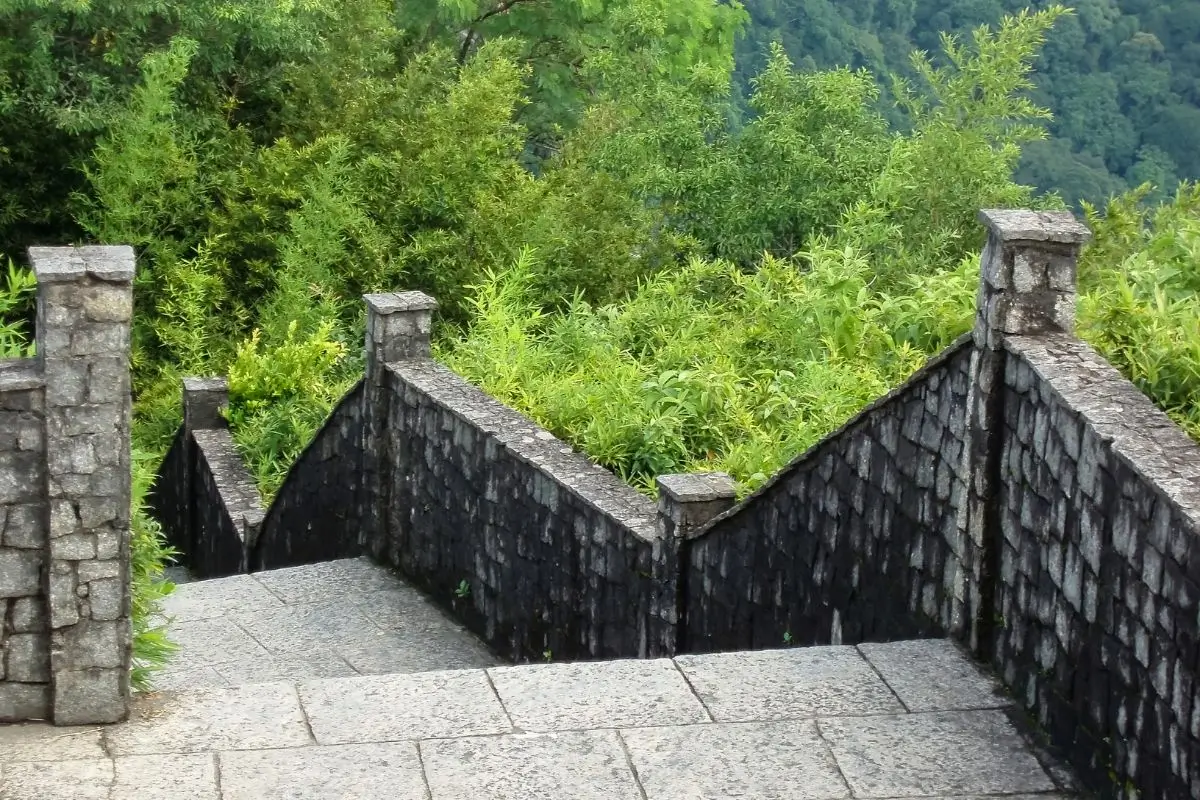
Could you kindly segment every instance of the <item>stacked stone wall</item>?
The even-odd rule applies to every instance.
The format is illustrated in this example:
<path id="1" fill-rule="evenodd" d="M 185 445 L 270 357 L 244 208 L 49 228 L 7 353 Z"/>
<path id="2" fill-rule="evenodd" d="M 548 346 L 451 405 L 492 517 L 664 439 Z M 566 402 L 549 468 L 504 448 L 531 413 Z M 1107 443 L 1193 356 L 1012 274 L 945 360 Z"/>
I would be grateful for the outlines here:
<path id="1" fill-rule="evenodd" d="M 228 389 L 224 379 L 186 378 L 183 387 L 184 420 L 158 470 L 149 505 L 162 527 L 166 539 L 177 552 L 179 562 L 197 578 L 215 578 L 248 572 L 264 518 L 261 498 L 255 481 L 241 458 L 224 417 L 224 410 L 228 404 Z"/>
<path id="2" fill-rule="evenodd" d="M 43 382 L 35 360 L 0 361 L 0 721 L 45 718 L 49 713 L 50 693 L 49 624 L 42 576 L 47 559 Z"/>
<path id="3" fill-rule="evenodd" d="M 939 635 L 962 629 L 968 614 L 968 576 L 980 560 L 958 529 L 958 513 L 964 488 L 962 461 L 969 362 L 973 349 L 965 339 L 931 361 L 911 379 L 789 465 L 752 496 L 696 536 L 684 549 L 682 651 L 695 652 L 777 647 L 786 644 L 834 644 Z"/>
<path id="4" fill-rule="evenodd" d="M 364 517 L 363 474 L 362 466 L 365 430 L 363 416 L 364 390 L 361 381 L 341 401 L 292 468 L 268 510 L 254 554 L 252 569 L 258 570 L 305 564 L 361 555 L 360 520 Z"/>
<path id="5" fill-rule="evenodd" d="M 387 424 L 392 465 L 385 535 L 367 543 L 368 551 L 378 560 L 391 565 L 460 615 L 470 627 L 503 655 L 515 660 L 631 657 L 657 654 L 673 649 L 674 631 L 651 613 L 656 606 L 652 563 L 659 534 L 654 504 L 522 416 L 479 391 L 435 361 L 422 359 L 390 364 L 392 397 Z"/>
<path id="6" fill-rule="evenodd" d="M 1200 652 L 1200 448 L 1087 345 L 1067 334 L 1008 338 L 1004 386 L 1003 441 L 1000 462 L 1000 553 L 993 665 L 1016 696 L 1050 733 L 1089 784 L 1137 791 L 1144 797 L 1200 797 L 1200 687 L 1197 683 Z"/>
<path id="7" fill-rule="evenodd" d="M 132 638 L 129 550 L 131 476 L 129 347 L 134 257 L 130 248 L 84 247 L 80 248 L 31 248 L 30 257 L 38 283 L 37 359 L 0 363 L 0 721 L 49 719 L 59 724 L 113 722 L 127 715 Z"/>

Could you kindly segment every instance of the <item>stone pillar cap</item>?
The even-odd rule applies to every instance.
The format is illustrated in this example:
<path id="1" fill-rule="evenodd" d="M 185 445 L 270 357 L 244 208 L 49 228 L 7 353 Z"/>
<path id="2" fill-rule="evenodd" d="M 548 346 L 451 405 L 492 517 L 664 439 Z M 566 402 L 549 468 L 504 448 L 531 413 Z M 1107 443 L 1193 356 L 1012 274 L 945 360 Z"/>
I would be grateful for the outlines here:
<path id="1" fill-rule="evenodd" d="M 408 291 L 404 292 L 369 294 L 362 296 L 371 311 L 377 314 L 387 315 L 400 312 L 433 310 L 439 307 L 436 299 L 420 291 Z"/>
<path id="2" fill-rule="evenodd" d="M 183 377 L 183 390 L 188 393 L 207 392 L 228 392 L 228 382 L 226 378 L 220 377 Z"/>
<path id="3" fill-rule="evenodd" d="M 1081 244 L 1091 239 L 1091 232 L 1068 211 L 1038 211 L 1018 209 L 984 209 L 979 212 L 979 219 L 996 237 L 1005 242 L 1023 241 L 1028 242 L 1045 242 L 1067 244 Z"/>
<path id="4" fill-rule="evenodd" d="M 719 472 L 704 473 L 673 474 L 657 476 L 656 481 L 659 491 L 678 503 L 702 502 L 720 499 L 736 498 L 736 483 L 727 473 Z"/>
<path id="5" fill-rule="evenodd" d="M 39 283 L 60 283 L 80 280 L 87 276 L 111 282 L 133 282 L 135 267 L 135 253 L 131 246 L 78 246 L 74 247 L 29 247 L 28 253 L 34 272 Z"/>

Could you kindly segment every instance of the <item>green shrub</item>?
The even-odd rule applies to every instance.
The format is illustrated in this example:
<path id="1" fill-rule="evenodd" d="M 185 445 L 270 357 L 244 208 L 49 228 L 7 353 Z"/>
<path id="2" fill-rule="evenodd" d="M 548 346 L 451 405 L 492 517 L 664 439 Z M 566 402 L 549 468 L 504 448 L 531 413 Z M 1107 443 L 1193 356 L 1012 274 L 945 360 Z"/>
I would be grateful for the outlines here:
<path id="1" fill-rule="evenodd" d="M 178 648 L 168 637 L 167 622 L 164 618 L 161 601 L 176 588 L 163 574 L 164 567 L 177 553 L 166 544 L 160 525 L 150 516 L 146 507 L 146 495 L 153 483 L 158 462 L 155 454 L 134 449 L 132 453 L 133 484 L 130 546 L 133 641 L 133 660 L 131 683 L 136 692 L 152 689 L 154 673 L 161 669 Z"/>
<path id="2" fill-rule="evenodd" d="M 1080 263 L 1081 300 L 1078 320 L 1081 335 L 1193 436 L 1200 441 L 1200 185 L 1181 184 L 1174 199 L 1150 208 L 1140 202 L 1151 188 L 1147 186 L 1112 201 L 1103 216 L 1088 207 L 1088 220 L 1096 238 Z"/>

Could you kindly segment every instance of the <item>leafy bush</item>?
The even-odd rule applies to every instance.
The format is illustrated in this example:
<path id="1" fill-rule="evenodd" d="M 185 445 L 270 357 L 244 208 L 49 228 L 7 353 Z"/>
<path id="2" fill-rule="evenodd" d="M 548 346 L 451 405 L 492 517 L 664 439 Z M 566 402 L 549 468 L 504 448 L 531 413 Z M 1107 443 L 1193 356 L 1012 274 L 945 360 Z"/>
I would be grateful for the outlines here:
<path id="1" fill-rule="evenodd" d="M 229 371 L 230 404 L 229 417 L 236 441 L 257 479 L 265 500 L 269 502 L 292 464 L 311 439 L 335 403 L 346 393 L 357 377 L 346 356 L 347 346 L 334 338 L 333 326 L 325 322 L 309 337 L 299 339 L 296 324 L 290 325 L 282 343 L 275 347 L 263 347 L 258 330 L 240 347 Z"/>
<path id="2" fill-rule="evenodd" d="M 31 271 L 17 268 L 9 259 L 6 274 L 2 274 L 3 284 L 0 288 L 0 359 L 31 357 L 34 355 L 34 344 L 30 341 L 26 328 L 27 320 L 31 312 L 31 302 L 36 284 L 36 279 Z"/>
<path id="3" fill-rule="evenodd" d="M 966 268 L 912 279 L 904 296 L 874 291 L 871 264 L 859 254 L 821 240 L 793 261 L 767 257 L 755 272 L 747 273 L 726 262 L 694 261 L 682 269 L 646 280 L 625 304 L 594 307 L 578 299 L 562 314 L 542 314 L 529 282 L 535 266 L 529 253 L 477 288 L 474 321 L 467 336 L 441 342 L 439 354 L 451 367 L 495 396 L 531 414 L 539 422 L 633 484 L 648 488 L 657 474 L 707 469 L 727 470 L 749 487 L 761 482 L 797 454 L 918 368 L 928 350 L 944 347 L 971 324 L 971 300 L 945 299 L 946 286 L 963 287 Z M 942 313 L 913 313 L 930 308 Z"/>
<path id="4" fill-rule="evenodd" d="M 130 554 L 131 566 L 133 645 L 132 687 L 138 691 L 146 691 L 153 687 L 153 674 L 163 667 L 178 647 L 168 639 L 161 601 L 176 588 L 163 574 L 164 567 L 177 553 L 165 543 L 160 525 L 149 514 L 144 500 L 153 483 L 158 462 L 158 455 L 134 449 L 132 455 L 133 477 Z"/>
<path id="5" fill-rule="evenodd" d="M 1079 318 L 1080 333 L 1195 438 L 1200 441 L 1200 184 L 1182 184 L 1173 200 L 1149 209 L 1140 202 L 1150 189 L 1148 185 L 1110 202 L 1103 217 L 1090 207 L 1086 211 L 1095 239 L 1080 263 L 1081 300 Z"/>

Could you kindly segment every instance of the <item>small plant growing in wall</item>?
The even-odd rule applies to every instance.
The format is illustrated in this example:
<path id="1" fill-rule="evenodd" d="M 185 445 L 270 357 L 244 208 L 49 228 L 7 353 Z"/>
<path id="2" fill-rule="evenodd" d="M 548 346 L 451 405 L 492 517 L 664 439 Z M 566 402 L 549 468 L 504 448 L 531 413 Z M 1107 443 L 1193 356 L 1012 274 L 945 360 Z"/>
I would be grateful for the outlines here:
<path id="1" fill-rule="evenodd" d="M 544 661 L 548 663 L 552 661 L 553 655 L 551 649 L 545 649 L 542 654 Z"/>
<path id="2" fill-rule="evenodd" d="M 789 646 L 794 644 L 795 642 L 794 638 L 790 632 L 791 631 L 785 631 L 783 635 L 783 644 Z"/>
<path id="3" fill-rule="evenodd" d="M 462 579 L 454 591 L 456 598 L 461 599 L 465 599 L 470 596 L 471 590 L 469 582 L 465 579 Z"/>

